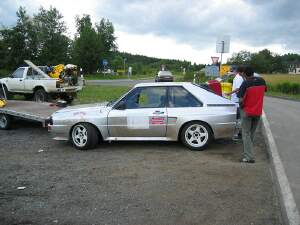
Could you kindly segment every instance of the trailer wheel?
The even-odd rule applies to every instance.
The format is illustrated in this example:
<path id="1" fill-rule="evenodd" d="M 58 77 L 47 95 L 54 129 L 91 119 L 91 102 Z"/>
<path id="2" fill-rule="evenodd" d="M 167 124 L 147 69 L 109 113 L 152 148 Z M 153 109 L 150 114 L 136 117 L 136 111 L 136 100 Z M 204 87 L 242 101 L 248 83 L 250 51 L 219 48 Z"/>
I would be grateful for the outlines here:
<path id="1" fill-rule="evenodd" d="M 10 128 L 11 124 L 11 116 L 4 114 L 0 114 L 0 129 L 2 130 L 6 130 Z"/>
<path id="2" fill-rule="evenodd" d="M 39 102 L 47 102 L 48 98 L 48 95 L 43 88 L 41 88 L 37 90 L 34 92 L 34 101 Z"/>
<path id="3" fill-rule="evenodd" d="M 86 150 L 90 149 L 95 148 L 99 141 L 98 135 L 97 131 L 95 127 L 88 123 L 78 123 L 72 128 L 71 135 L 71 140 L 73 144 L 77 149 L 82 150 Z"/>

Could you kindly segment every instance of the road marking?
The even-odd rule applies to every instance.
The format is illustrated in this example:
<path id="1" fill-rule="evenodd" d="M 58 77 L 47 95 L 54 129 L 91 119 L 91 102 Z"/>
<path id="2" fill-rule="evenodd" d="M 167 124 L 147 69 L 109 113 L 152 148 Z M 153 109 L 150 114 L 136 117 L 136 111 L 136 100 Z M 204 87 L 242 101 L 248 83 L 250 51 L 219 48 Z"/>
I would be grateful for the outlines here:
<path id="1" fill-rule="evenodd" d="M 267 141 L 267 144 L 270 156 L 271 156 L 273 169 L 277 180 L 278 191 L 280 195 L 280 198 L 283 214 L 286 224 L 293 225 L 300 225 L 300 218 L 296 203 L 284 168 L 273 136 L 265 112 L 263 112 L 262 118 L 264 135 Z"/>

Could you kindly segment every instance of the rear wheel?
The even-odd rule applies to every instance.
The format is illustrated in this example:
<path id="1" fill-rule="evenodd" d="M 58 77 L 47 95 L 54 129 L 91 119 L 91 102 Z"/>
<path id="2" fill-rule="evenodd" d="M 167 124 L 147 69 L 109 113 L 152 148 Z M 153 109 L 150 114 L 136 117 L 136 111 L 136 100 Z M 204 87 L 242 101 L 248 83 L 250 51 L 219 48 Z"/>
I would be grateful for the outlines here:
<path id="1" fill-rule="evenodd" d="M 82 150 L 86 150 L 90 149 L 95 148 L 98 143 L 99 140 L 98 135 L 96 128 L 91 125 L 92 124 L 84 123 L 80 123 L 76 125 L 75 125 L 72 130 L 71 133 L 71 140 L 73 144 L 77 149 Z"/>
<path id="2" fill-rule="evenodd" d="M 211 141 L 213 139 L 213 135 L 212 132 L 210 128 L 207 124 L 200 122 L 193 122 L 186 124 L 183 128 L 181 134 L 181 139 L 184 145 L 185 145 L 192 150 L 196 150 L 200 151 L 205 149 Z"/>
<path id="3" fill-rule="evenodd" d="M 48 98 L 48 94 L 46 93 L 44 89 L 41 88 L 41 89 L 36 90 L 34 93 L 34 101 L 39 102 L 47 102 Z"/>
<path id="4" fill-rule="evenodd" d="M 6 130 L 10 128 L 11 124 L 11 116 L 4 114 L 0 114 L 0 129 L 2 130 Z"/>

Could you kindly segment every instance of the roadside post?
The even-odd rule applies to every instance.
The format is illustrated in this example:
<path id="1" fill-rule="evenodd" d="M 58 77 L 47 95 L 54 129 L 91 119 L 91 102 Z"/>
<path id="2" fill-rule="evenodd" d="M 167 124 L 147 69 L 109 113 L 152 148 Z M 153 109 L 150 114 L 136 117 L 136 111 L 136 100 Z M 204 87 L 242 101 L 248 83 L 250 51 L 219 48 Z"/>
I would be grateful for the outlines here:
<path id="1" fill-rule="evenodd" d="M 216 53 L 221 53 L 220 64 L 220 68 L 222 65 L 222 61 L 223 53 L 229 53 L 230 45 L 230 36 L 228 35 L 225 35 L 218 37 L 216 43 Z"/>

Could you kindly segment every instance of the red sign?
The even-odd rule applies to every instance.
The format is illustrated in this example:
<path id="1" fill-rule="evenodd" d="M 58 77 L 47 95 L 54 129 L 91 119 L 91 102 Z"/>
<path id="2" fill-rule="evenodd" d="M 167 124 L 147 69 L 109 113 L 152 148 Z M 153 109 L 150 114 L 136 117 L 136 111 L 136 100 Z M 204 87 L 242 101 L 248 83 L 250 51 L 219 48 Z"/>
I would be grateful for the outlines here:
<path id="1" fill-rule="evenodd" d="M 154 125 L 165 124 L 165 117 L 152 117 L 150 123 L 150 124 Z"/>

